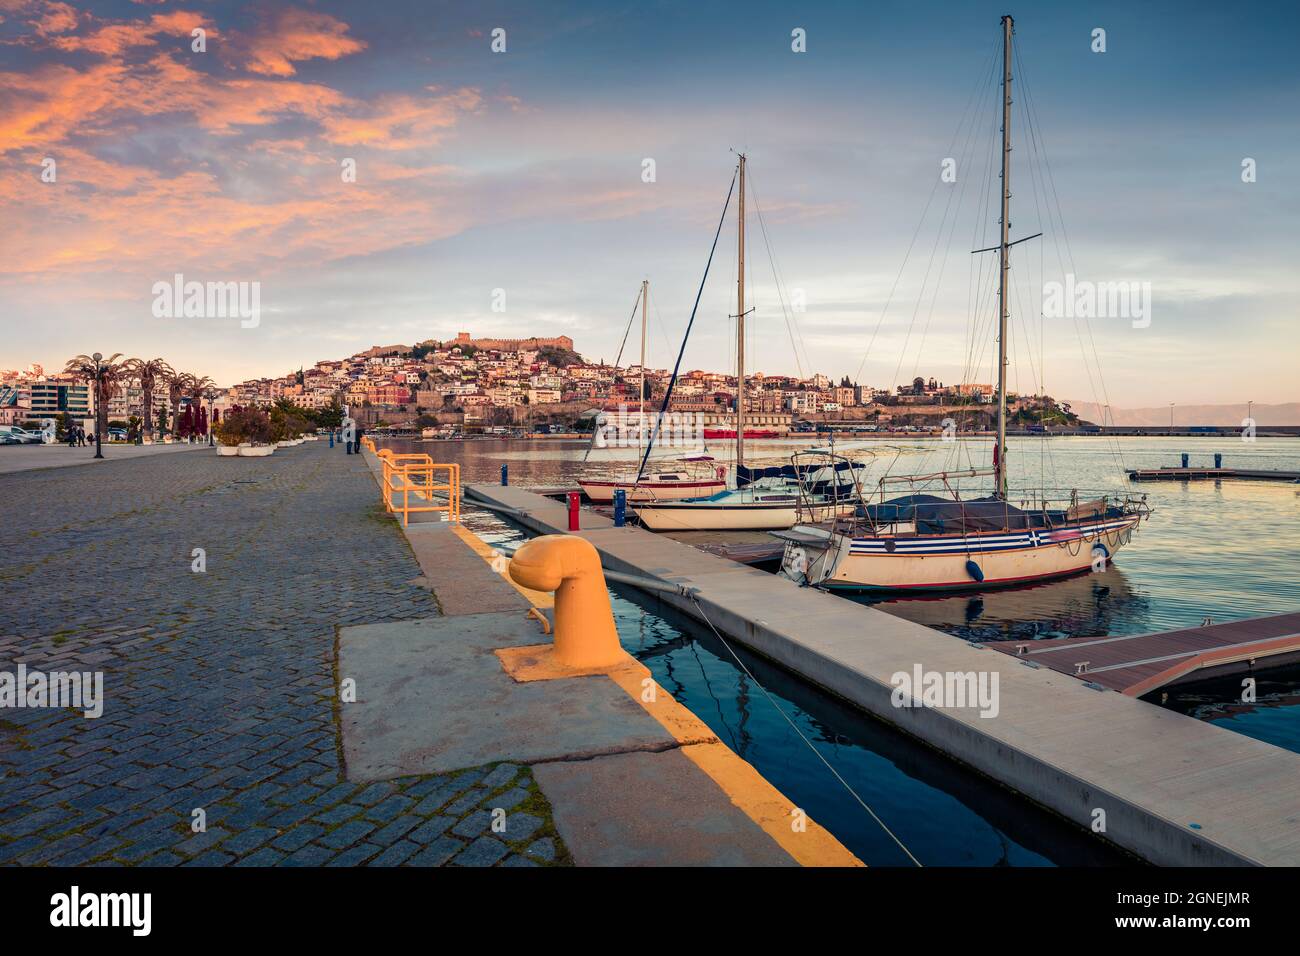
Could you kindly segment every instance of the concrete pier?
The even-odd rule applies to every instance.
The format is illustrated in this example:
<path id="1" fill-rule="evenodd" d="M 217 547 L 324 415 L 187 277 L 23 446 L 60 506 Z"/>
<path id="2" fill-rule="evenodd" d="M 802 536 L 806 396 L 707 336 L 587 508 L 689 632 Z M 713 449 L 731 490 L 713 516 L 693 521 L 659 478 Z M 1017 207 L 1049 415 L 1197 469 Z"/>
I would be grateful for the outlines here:
<path id="1" fill-rule="evenodd" d="M 1034 666 L 821 591 L 792 583 L 634 527 L 614 528 L 609 519 L 583 511 L 581 534 L 597 547 L 607 568 L 699 588 L 696 598 L 651 591 L 652 596 L 698 619 L 705 617 L 722 633 L 1085 828 L 1104 827 L 1104 838 L 1161 865 L 1300 865 L 1300 755 L 1115 692 L 1093 689 L 1077 679 Z M 919 666 L 926 672 L 997 673 L 1000 692 L 997 716 L 983 717 L 976 708 L 898 707 L 891 703 L 893 675 Z M 477 500 L 517 510 L 512 519 L 537 533 L 556 533 L 568 526 L 565 506 L 517 487 L 469 485 L 466 504 Z"/>
<path id="2" fill-rule="evenodd" d="M 423 574 L 417 581 L 434 592 L 442 615 L 421 620 L 386 622 L 339 629 L 338 674 L 356 682 L 357 700 L 340 709 L 342 743 L 349 780 L 364 782 L 436 774 L 503 761 L 529 767 L 549 805 L 558 834 L 578 865 L 853 866 L 861 862 L 815 821 L 792 825 L 803 813 L 715 735 L 709 727 L 653 681 L 647 668 L 625 653 L 604 671 L 557 679 L 528 679 L 505 665 L 550 641 L 542 627 L 552 603 L 551 594 L 522 588 L 500 571 L 501 557 L 469 531 L 432 513 L 417 513 L 403 530 Z M 364 458 L 379 478 L 379 461 L 368 452 Z"/>

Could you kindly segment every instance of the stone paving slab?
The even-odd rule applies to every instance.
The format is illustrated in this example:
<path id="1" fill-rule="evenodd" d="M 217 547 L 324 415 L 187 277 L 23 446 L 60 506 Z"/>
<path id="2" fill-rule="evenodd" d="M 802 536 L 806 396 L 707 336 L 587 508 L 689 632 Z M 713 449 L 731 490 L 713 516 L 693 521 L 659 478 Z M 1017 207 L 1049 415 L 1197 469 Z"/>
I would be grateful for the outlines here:
<path id="1" fill-rule="evenodd" d="M 530 605 L 517 590 L 509 586 L 502 587 L 500 578 L 480 556 L 456 538 L 450 522 L 425 522 L 411 525 L 406 531 L 407 538 L 425 579 L 425 585 L 432 589 L 443 615 L 456 615 L 500 611 L 526 612 Z"/>
<path id="2" fill-rule="evenodd" d="M 661 749 L 677 745 L 673 737 L 611 680 L 602 676 L 516 684 L 504 671 L 494 649 L 544 642 L 537 623 L 516 612 L 500 612 L 343 628 L 339 636 L 339 676 L 356 680 L 357 703 L 343 705 L 341 716 L 344 753 L 349 779 L 369 780 L 416 773 L 431 773 L 498 760 L 534 762 L 640 749 Z M 494 575 L 498 587 L 510 587 Z"/>
<path id="3" fill-rule="evenodd" d="M 535 776 L 553 805 L 556 829 L 577 861 L 593 866 L 794 866 L 794 860 L 751 819 L 738 811 L 728 798 L 681 749 L 658 753 L 624 753 L 578 762 L 545 763 L 534 767 Z M 663 800 L 664 793 L 689 794 L 689 801 Z"/>
<path id="4" fill-rule="evenodd" d="M 335 711 L 334 649 L 338 626 L 428 618 L 440 613 L 398 528 L 383 510 L 364 459 L 318 442 L 279 450 L 269 458 L 223 458 L 196 446 L 162 446 L 152 455 L 111 457 L 93 467 L 0 474 L 0 588 L 0 667 L 103 671 L 104 714 L 90 720 L 74 709 L 0 708 L 0 865 L 566 865 L 572 860 L 550 821 L 550 809 L 528 767 L 485 760 L 447 772 L 365 784 L 344 779 Z M 484 831 L 485 809 L 506 801 L 506 832 Z M 191 829 L 195 809 L 206 811 L 206 833 Z M 206 570 L 193 572 L 194 548 L 205 549 Z M 83 449 L 47 449 L 79 456 Z"/>

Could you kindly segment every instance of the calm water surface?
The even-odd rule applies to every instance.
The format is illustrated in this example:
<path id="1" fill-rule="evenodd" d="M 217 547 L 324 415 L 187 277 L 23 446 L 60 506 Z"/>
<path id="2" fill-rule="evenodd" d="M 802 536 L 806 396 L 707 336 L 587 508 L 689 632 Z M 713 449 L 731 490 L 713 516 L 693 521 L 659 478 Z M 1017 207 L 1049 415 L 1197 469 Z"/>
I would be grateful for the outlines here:
<path id="1" fill-rule="evenodd" d="M 1269 482 L 1129 483 L 1120 468 L 1178 464 L 1179 452 L 1189 452 L 1194 464 L 1209 464 L 1215 451 L 1224 453 L 1226 466 L 1300 470 L 1300 441 L 1289 439 L 1119 439 L 1115 439 L 1012 439 L 1009 460 L 1025 488 L 1039 484 L 1147 494 L 1154 514 L 1109 570 L 1049 584 L 956 597 L 875 601 L 877 608 L 973 641 L 1142 633 L 1289 611 L 1300 610 L 1300 485 Z M 720 642 L 688 618 L 640 606 L 641 596 L 613 594 L 622 642 L 671 693 L 870 865 L 908 864 L 907 858 L 788 727 L 783 711 L 925 865 L 1072 865 L 1125 862 L 1124 856 L 979 777 L 737 648 L 756 681 L 751 681 Z M 623 474 L 635 451 L 605 453 L 603 460 L 584 464 L 585 442 L 484 440 L 464 442 L 392 443 L 461 463 L 464 481 L 499 481 L 501 464 L 508 464 L 511 484 L 527 487 L 571 486 L 578 476 Z M 1171 691 L 1163 705 L 1300 753 L 1300 668 L 1261 673 L 1256 703 L 1240 703 L 1240 681 L 1224 680 Z M 965 451 L 937 440 L 872 442 L 871 475 L 919 473 L 945 467 L 970 467 Z M 478 511 L 466 519 L 471 528 L 509 551 L 523 536 L 494 517 Z M 751 463 L 780 465 L 801 442 L 748 442 Z M 977 466 L 988 446 L 966 445 Z"/>

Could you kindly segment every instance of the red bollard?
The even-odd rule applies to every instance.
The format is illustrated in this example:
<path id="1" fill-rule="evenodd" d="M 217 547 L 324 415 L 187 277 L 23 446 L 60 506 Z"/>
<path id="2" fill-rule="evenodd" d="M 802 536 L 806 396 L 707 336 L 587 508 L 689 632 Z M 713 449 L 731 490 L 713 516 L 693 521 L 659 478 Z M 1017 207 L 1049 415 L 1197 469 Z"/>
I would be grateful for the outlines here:
<path id="1" fill-rule="evenodd" d="M 579 530 L 579 512 L 580 492 L 571 491 L 567 493 L 568 509 L 568 531 L 573 532 Z"/>

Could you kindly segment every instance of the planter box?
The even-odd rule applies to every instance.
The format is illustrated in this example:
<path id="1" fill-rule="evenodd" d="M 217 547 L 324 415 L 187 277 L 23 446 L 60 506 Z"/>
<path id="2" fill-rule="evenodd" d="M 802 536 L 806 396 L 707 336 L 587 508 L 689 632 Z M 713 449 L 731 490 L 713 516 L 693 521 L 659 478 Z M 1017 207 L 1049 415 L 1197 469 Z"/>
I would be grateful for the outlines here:
<path id="1" fill-rule="evenodd" d="M 266 445 L 258 446 L 242 445 L 238 447 L 238 455 L 242 457 L 265 457 L 271 455 L 275 450 L 274 446 Z"/>
<path id="2" fill-rule="evenodd" d="M 216 446 L 218 456 L 238 456 L 239 452 L 239 448 L 236 446 L 229 446 L 219 445 Z"/>

